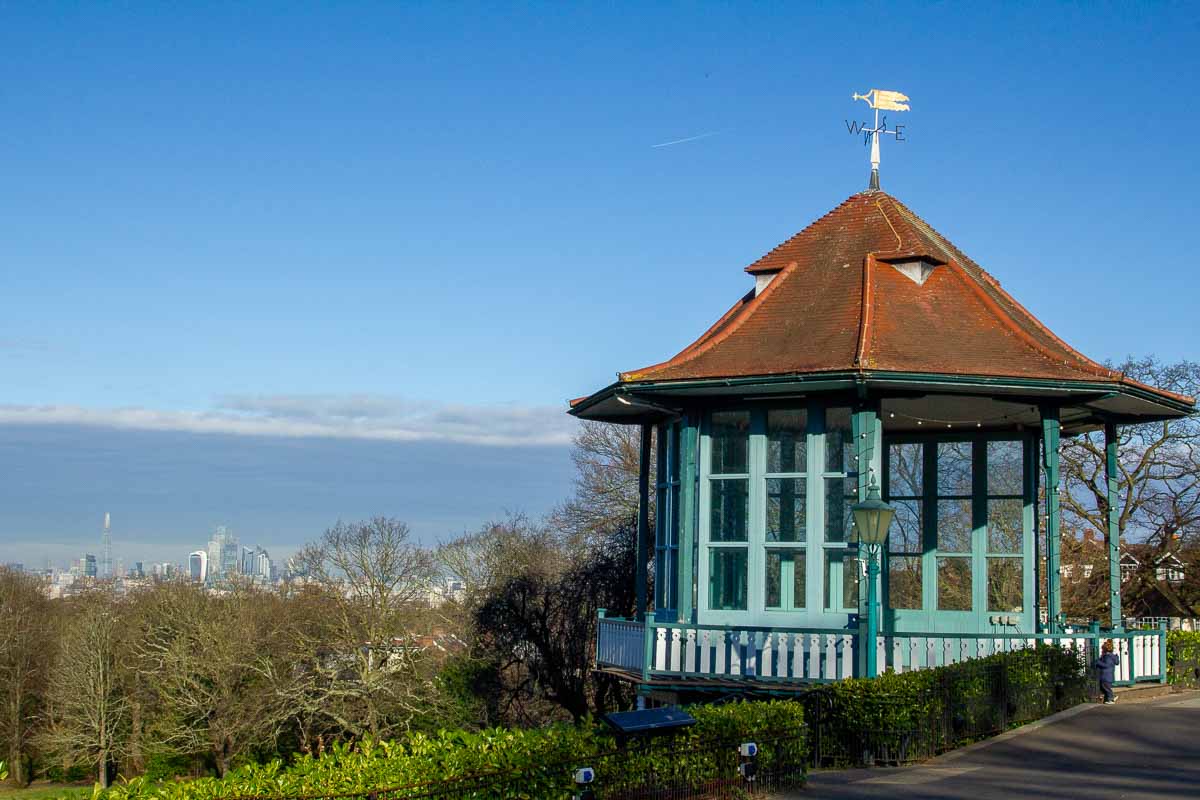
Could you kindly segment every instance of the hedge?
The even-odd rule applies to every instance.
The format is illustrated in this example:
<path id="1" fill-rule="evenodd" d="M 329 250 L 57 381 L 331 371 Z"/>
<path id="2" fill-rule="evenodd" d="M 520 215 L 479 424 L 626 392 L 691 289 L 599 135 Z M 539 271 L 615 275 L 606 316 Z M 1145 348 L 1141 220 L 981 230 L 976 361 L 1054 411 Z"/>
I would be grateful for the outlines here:
<path id="1" fill-rule="evenodd" d="M 1167 649 L 1168 683 L 1184 687 L 1200 688 L 1200 632 L 1173 630 L 1167 633 Z"/>
<path id="2" fill-rule="evenodd" d="M 739 741 L 758 738 L 762 743 L 759 760 L 761 770 L 777 764 L 803 769 L 806 759 L 803 734 L 803 706 L 794 702 L 777 700 L 733 703 L 689 708 L 698 723 L 672 739 L 669 748 L 657 747 L 620 752 L 610 732 L 596 724 L 558 725 L 537 729 L 493 729 L 480 732 L 444 731 L 434 735 L 414 734 L 401 741 L 362 741 L 352 746 L 339 744 L 319 757 L 303 756 L 286 766 L 281 761 L 241 766 L 220 779 L 204 778 L 188 781 L 155 783 L 141 777 L 120 783 L 99 796 L 104 800 L 214 800 L 218 798 L 368 794 L 389 787 L 464 779 L 479 787 L 473 798 L 562 798 L 572 793 L 572 769 L 582 766 L 595 767 L 598 781 L 634 778 L 652 774 L 664 782 L 698 786 L 727 772 Z M 470 779 L 485 773 L 487 778 Z"/>
<path id="3" fill-rule="evenodd" d="M 943 667 L 900 674 L 888 672 L 875 679 L 851 679 L 840 681 L 818 690 L 819 704 L 809 699 L 810 708 L 820 707 L 819 718 L 809 719 L 815 759 L 824 766 L 846 766 L 875 763 L 901 763 L 922 759 L 1045 716 L 1084 701 L 1089 692 L 1089 672 L 1078 654 L 1056 647 L 1036 647 L 974 659 Z"/>

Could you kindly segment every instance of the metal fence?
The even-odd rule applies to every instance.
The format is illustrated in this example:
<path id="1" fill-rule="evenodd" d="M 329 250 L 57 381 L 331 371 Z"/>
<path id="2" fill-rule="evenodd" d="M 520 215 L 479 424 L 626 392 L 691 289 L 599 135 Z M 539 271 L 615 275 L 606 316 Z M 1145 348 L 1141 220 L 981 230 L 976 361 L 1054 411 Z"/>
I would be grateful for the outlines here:
<path id="1" fill-rule="evenodd" d="M 755 794 L 771 794 L 802 787 L 807 769 L 807 751 L 805 730 L 754 737 L 758 753 L 753 759 L 739 756 L 740 740 L 696 740 L 664 738 L 635 742 L 618 749 L 524 768 L 481 773 L 452 779 L 384 788 L 358 793 L 280 797 L 239 797 L 231 800 L 566 800 L 575 796 L 585 800 L 729 800 Z M 590 769 L 595 779 L 583 785 L 576 782 L 576 772 L 585 768 Z"/>
<path id="2" fill-rule="evenodd" d="M 986 662 L 967 662 L 931 673 L 929 683 L 922 688 L 899 689 L 891 693 L 865 692 L 857 694 L 842 687 L 820 687 L 802 695 L 813 766 L 835 767 L 897 765 L 919 761 L 1086 701 L 1095 691 L 1085 660 L 1090 654 L 1064 659 L 1058 648 L 1046 647 L 1035 657 L 1003 654 Z"/>

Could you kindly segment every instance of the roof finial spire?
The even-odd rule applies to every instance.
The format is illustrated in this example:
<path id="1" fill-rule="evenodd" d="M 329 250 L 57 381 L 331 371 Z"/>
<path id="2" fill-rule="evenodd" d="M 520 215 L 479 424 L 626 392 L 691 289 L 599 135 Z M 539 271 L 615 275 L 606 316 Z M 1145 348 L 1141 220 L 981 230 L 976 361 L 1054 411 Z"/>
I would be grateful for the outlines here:
<path id="1" fill-rule="evenodd" d="M 903 125 L 898 125 L 889 131 L 886 127 L 886 115 L 881 122 L 879 110 L 909 111 L 908 96 L 895 91 L 873 89 L 862 95 L 856 93 L 852 95 L 854 100 L 865 100 L 875 113 L 874 126 L 868 129 L 866 122 L 846 122 L 848 130 L 852 133 L 863 133 L 865 143 L 871 143 L 871 171 L 869 190 L 880 190 L 879 174 L 880 156 L 879 138 L 881 134 L 889 134 L 895 136 L 897 141 L 904 141 Z"/>

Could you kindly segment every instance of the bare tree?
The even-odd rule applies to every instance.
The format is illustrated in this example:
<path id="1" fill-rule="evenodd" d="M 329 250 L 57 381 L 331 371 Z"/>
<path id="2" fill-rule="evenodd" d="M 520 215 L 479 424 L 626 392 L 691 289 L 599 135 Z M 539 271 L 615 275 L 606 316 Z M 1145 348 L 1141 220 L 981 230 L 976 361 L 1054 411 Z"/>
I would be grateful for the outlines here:
<path id="1" fill-rule="evenodd" d="M 619 689 L 609 678 L 592 673 L 597 608 L 603 607 L 619 614 L 631 614 L 634 604 L 635 528 L 631 522 L 607 534 L 608 546 L 585 551 L 567 570 L 557 574 L 531 569 L 511 578 L 476 609 L 477 628 L 485 647 L 497 657 L 508 683 L 505 707 L 512 718 L 527 723 L 543 721 L 525 711 L 543 697 L 578 721 L 593 710 L 602 714 L 616 699 Z"/>
<path id="2" fill-rule="evenodd" d="M 0 736 L 10 767 L 10 776 L 13 783 L 20 785 L 28 783 L 31 777 L 27 768 L 29 759 L 28 744 L 39 707 L 56 638 L 52 635 L 51 608 L 39 580 L 0 566 Z"/>
<path id="3" fill-rule="evenodd" d="M 1122 536 L 1163 546 L 1177 537 L 1185 541 L 1199 539 L 1200 529 L 1200 419 L 1192 417 L 1172 421 L 1125 426 L 1119 429 L 1119 519 Z M 1064 486 L 1061 499 L 1064 515 L 1080 529 L 1107 530 L 1108 500 L 1104 435 L 1093 433 L 1064 440 L 1062 451 Z M 1164 365 L 1152 357 L 1128 360 L 1116 368 L 1136 380 L 1190 396 L 1200 393 L 1200 364 L 1187 361 Z"/>
<path id="4" fill-rule="evenodd" d="M 58 659 L 51 672 L 47 693 L 48 721 L 39 738 L 47 752 L 72 763 L 88 763 L 96 770 L 97 782 L 103 787 L 108 787 L 112 767 L 126 752 L 130 704 L 122 686 L 119 654 L 122 647 L 119 618 L 112 598 L 97 592 L 79 599 L 65 626 Z"/>
<path id="5" fill-rule="evenodd" d="M 413 718 L 425 712 L 433 692 L 432 677 L 424 667 L 414 623 L 425 609 L 436 571 L 432 554 L 412 541 L 408 526 L 398 520 L 378 517 L 362 523 L 339 523 L 303 550 L 298 558 L 311 582 L 322 589 L 330 604 L 330 614 L 319 630 L 300 631 L 300 642 L 322 640 L 325 652 L 316 651 L 297 671 L 297 681 L 291 684 L 293 699 L 331 718 L 350 736 L 389 736 L 407 729 Z"/>
<path id="6" fill-rule="evenodd" d="M 583 421 L 573 441 L 572 457 L 576 470 L 574 496 L 555 510 L 551 518 L 551 524 L 566 534 L 588 542 L 603 543 L 604 538 L 637 515 L 639 502 L 638 487 L 641 436 L 640 427 Z"/>
<path id="7" fill-rule="evenodd" d="M 165 587 L 150 599 L 149 621 L 135 647 L 142 678 L 153 687 L 161 716 L 154 724 L 154 732 L 166 744 L 178 752 L 211 757 L 219 775 L 224 775 L 236 759 L 269 742 L 289 711 L 279 703 L 271 681 L 281 657 L 278 630 L 287 615 L 274 594 L 240 587 L 217 597 L 187 585 Z"/>
<path id="8" fill-rule="evenodd" d="M 511 513 L 504 520 L 486 523 L 478 531 L 461 536 L 438 547 L 435 555 L 437 563 L 444 572 L 461 580 L 463 584 L 462 606 L 472 610 L 510 579 L 531 570 L 555 575 L 568 567 L 563 548 L 558 546 L 558 536 L 550 527 L 534 523 L 525 514 Z"/>

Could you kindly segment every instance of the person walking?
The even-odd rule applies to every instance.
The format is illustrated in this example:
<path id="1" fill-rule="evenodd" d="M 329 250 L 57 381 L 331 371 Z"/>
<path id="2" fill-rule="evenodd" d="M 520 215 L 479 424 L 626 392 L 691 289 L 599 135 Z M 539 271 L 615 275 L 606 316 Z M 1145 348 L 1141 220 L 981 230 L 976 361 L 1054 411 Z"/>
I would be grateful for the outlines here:
<path id="1" fill-rule="evenodd" d="M 1113 685 L 1115 674 L 1115 668 L 1120 662 L 1120 658 L 1114 651 L 1113 641 L 1109 639 L 1103 643 L 1101 655 L 1094 663 L 1094 667 L 1097 671 L 1100 689 L 1103 695 L 1105 705 L 1114 704 L 1117 699 L 1113 692 Z"/>

